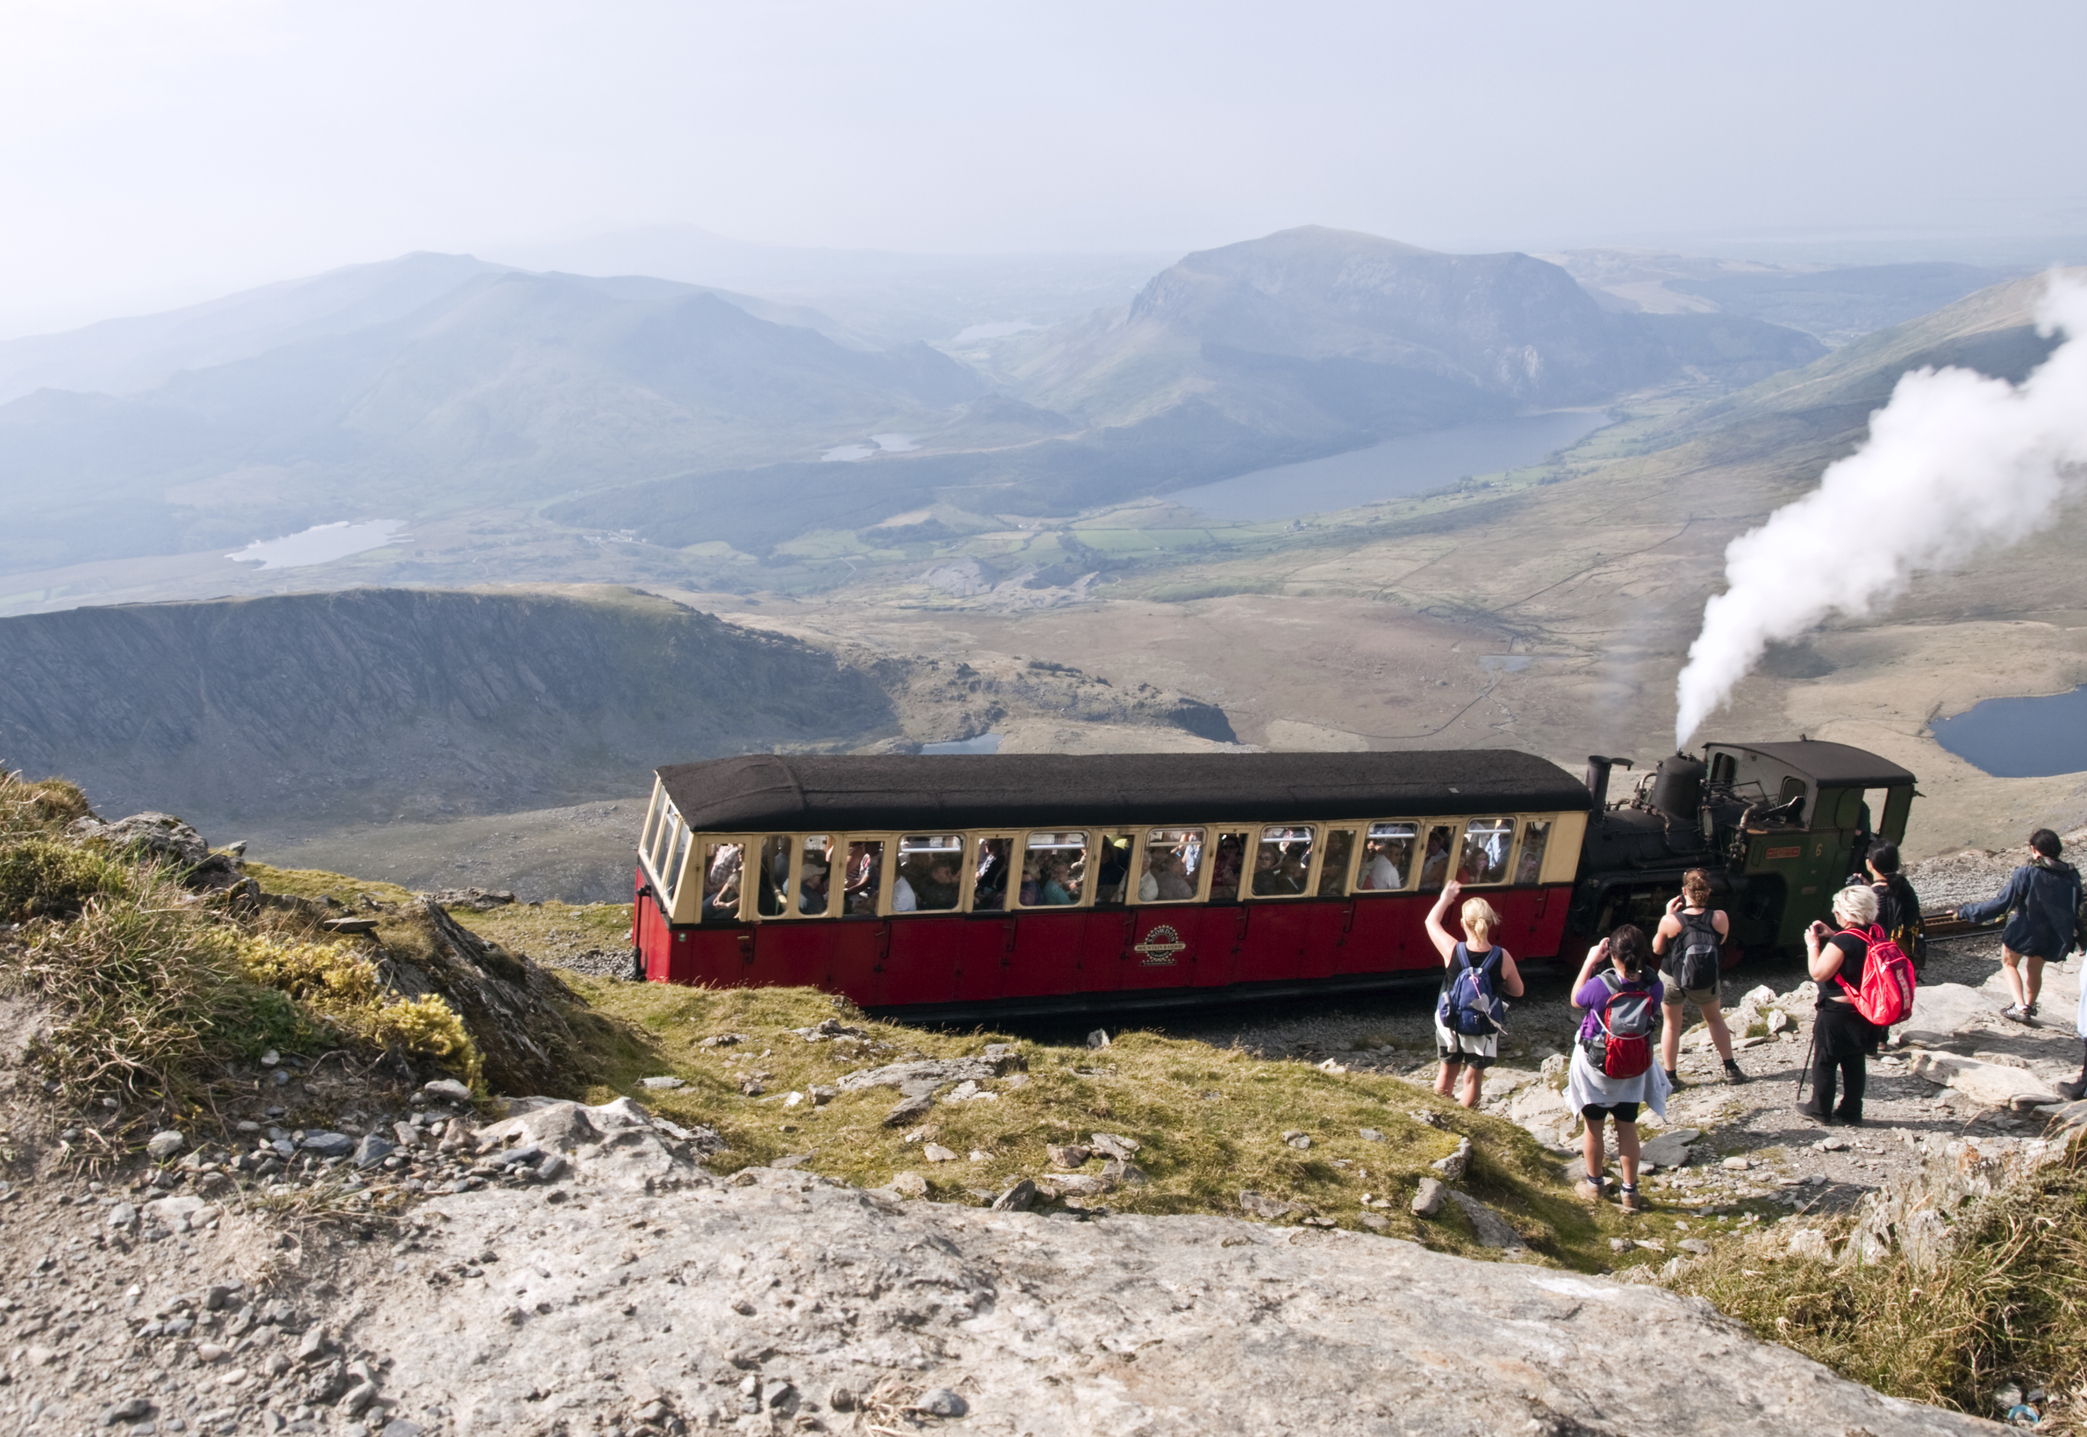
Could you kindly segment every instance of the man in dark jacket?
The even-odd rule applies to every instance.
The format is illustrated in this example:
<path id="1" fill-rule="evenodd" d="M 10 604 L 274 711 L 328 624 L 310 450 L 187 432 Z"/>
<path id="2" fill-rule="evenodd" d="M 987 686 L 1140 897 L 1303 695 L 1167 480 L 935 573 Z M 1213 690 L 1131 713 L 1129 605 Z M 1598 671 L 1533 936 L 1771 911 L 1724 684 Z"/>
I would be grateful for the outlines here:
<path id="1" fill-rule="evenodd" d="M 2072 947 L 2076 915 L 2082 894 L 2079 871 L 2060 860 L 2061 843 L 2054 831 L 2039 828 L 2029 837 L 2029 862 L 2015 869 L 2002 893 L 1989 901 L 1959 907 L 1955 916 L 1974 923 L 1988 922 L 2004 913 L 2010 915 L 2002 934 L 2004 974 L 2015 1002 L 2002 1010 L 2002 1016 L 2026 1023 L 2035 1021 L 2043 967 L 2046 961 L 2062 961 Z"/>

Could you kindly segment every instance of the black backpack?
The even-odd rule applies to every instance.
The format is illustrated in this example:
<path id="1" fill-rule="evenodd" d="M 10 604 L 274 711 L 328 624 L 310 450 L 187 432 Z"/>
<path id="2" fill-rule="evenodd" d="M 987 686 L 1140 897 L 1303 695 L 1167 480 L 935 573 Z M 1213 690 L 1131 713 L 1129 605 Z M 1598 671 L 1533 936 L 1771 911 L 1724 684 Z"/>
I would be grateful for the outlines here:
<path id="1" fill-rule="evenodd" d="M 1717 934 L 1712 913 L 1690 914 L 1683 912 L 1679 916 L 1683 929 L 1677 938 L 1677 952 L 1673 970 L 1677 985 L 1684 991 L 1698 992 L 1715 989 L 1721 976 L 1723 939 Z"/>

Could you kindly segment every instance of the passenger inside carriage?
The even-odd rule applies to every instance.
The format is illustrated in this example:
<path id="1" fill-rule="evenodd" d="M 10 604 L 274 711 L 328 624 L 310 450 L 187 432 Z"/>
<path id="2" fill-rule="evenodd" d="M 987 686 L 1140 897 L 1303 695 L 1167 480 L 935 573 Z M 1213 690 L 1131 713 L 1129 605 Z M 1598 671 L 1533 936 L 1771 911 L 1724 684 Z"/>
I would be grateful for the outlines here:
<path id="1" fill-rule="evenodd" d="M 1211 902 L 1236 902 L 1241 873 L 1245 834 L 1227 833 L 1220 837 L 1212 863 Z"/>
<path id="2" fill-rule="evenodd" d="M 1442 888 L 1449 874 L 1452 829 L 1447 826 L 1436 826 L 1430 830 L 1421 868 L 1419 887 L 1424 888 Z"/>
<path id="3" fill-rule="evenodd" d="M 807 857 L 800 881 L 800 890 L 798 903 L 799 911 L 806 914 L 823 914 L 827 911 L 829 891 L 829 868 L 822 862 L 816 863 Z"/>
<path id="4" fill-rule="evenodd" d="M 1079 879 L 1073 874 L 1070 862 L 1063 855 L 1051 854 L 1045 860 L 1042 870 L 1039 903 L 1047 906 L 1072 904 L 1076 902 L 1079 889 Z"/>
<path id="5" fill-rule="evenodd" d="M 1264 842 L 1257 849 L 1252 889 L 1256 896 L 1291 896 L 1302 891 L 1301 885 L 1284 870 L 1281 844 Z"/>
<path id="6" fill-rule="evenodd" d="M 973 907 L 975 911 L 996 911 L 1004 908 L 1009 868 L 1008 850 L 1009 842 L 1006 838 L 986 838 L 980 845 L 977 867 L 975 871 Z"/>
<path id="7" fill-rule="evenodd" d="M 737 920 L 744 859 L 743 844 L 721 844 L 713 847 L 710 862 L 705 874 L 702 918 L 706 923 Z"/>
<path id="8" fill-rule="evenodd" d="M 1105 906 L 1123 903 L 1130 865 L 1131 839 L 1129 835 L 1118 835 L 1112 837 L 1104 836 L 1098 878 L 1097 903 Z"/>
<path id="9" fill-rule="evenodd" d="M 893 912 L 926 911 L 944 911 L 956 908 L 959 896 L 957 856 L 939 853 L 923 867 L 913 866 L 901 874 L 894 884 L 892 906 Z"/>
<path id="10" fill-rule="evenodd" d="M 1358 890 L 1383 892 L 1403 888 L 1403 877 L 1397 863 L 1392 856 L 1392 843 L 1389 839 L 1372 838 L 1367 844 L 1357 883 Z"/>
<path id="11" fill-rule="evenodd" d="M 881 880 L 883 841 L 857 841 L 850 844 L 845 879 L 845 912 L 852 915 L 867 916 L 876 914 Z"/>

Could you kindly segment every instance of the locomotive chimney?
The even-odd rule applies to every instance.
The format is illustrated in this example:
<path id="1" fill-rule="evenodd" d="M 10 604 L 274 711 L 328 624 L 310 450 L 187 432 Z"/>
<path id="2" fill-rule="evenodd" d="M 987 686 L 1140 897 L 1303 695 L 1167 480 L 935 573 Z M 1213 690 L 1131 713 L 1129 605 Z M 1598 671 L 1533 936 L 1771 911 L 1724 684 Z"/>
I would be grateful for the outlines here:
<path id="1" fill-rule="evenodd" d="M 1691 826 L 1696 825 L 1706 771 L 1703 763 L 1681 752 L 1661 761 L 1656 771 L 1651 794 L 1652 807 L 1676 821 Z"/>
<path id="2" fill-rule="evenodd" d="M 1598 815 L 1606 808 L 1608 787 L 1612 768 L 1616 759 L 1599 755 L 1588 755 L 1584 781 L 1593 801 L 1593 811 Z"/>

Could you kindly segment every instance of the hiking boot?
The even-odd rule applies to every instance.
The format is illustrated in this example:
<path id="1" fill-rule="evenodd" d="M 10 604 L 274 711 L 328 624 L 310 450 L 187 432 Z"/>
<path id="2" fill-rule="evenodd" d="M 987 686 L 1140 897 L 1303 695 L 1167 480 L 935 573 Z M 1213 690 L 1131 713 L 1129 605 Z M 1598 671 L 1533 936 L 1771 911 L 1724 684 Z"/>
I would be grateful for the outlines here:
<path id="1" fill-rule="evenodd" d="M 2079 1080 L 2059 1083 L 2055 1085 L 2055 1090 L 2068 1101 L 2077 1101 L 2087 1094 L 2087 1072 Z"/>
<path id="2" fill-rule="evenodd" d="M 1831 1114 L 1815 1103 L 1801 1103 L 1796 1105 L 1794 1110 L 1799 1116 L 1822 1125 L 1830 1125 L 1832 1121 Z"/>
<path id="3" fill-rule="evenodd" d="M 2025 1024 L 2033 1024 L 2032 1015 L 2020 1005 L 2011 1003 L 2002 1008 L 1999 1012 L 1999 1016 L 2010 1021 Z"/>
<path id="4" fill-rule="evenodd" d="M 1679 1089 L 1683 1084 L 1677 1070 L 1668 1069 L 1663 1070 L 1671 1088 Z"/>
<path id="5" fill-rule="evenodd" d="M 2023 1006 L 2023 1018 L 2028 1021 L 2034 1021 L 2038 1014 L 2040 1001 L 2032 1001 Z"/>
<path id="6" fill-rule="evenodd" d="M 1626 1212 L 1637 1213 L 1646 1210 L 1637 1187 L 1633 1185 L 1624 1185 L 1620 1187 L 1619 1202 L 1621 1209 Z"/>
<path id="7" fill-rule="evenodd" d="M 1724 1059 L 1723 1064 L 1723 1076 L 1725 1084 L 1734 1085 L 1744 1084 L 1751 1081 L 1750 1077 L 1740 1068 L 1735 1059 Z"/>
<path id="8" fill-rule="evenodd" d="M 1859 1113 L 1850 1113 L 1840 1110 L 1836 1110 L 1834 1118 L 1835 1124 L 1847 1126 L 1864 1126 L 1864 1120 Z"/>
<path id="9" fill-rule="evenodd" d="M 1598 1185 L 1583 1177 L 1575 1183 L 1574 1190 L 1577 1196 L 1586 1201 L 1593 1202 L 1600 1202 L 1603 1195 L 1602 1190 Z"/>

